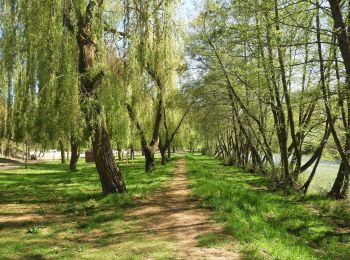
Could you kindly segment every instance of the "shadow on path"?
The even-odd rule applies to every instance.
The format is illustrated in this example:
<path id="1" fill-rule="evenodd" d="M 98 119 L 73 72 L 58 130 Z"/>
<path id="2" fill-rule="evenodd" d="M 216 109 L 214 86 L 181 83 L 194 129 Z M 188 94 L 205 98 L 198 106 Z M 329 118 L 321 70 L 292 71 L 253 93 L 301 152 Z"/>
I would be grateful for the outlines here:
<path id="1" fill-rule="evenodd" d="M 190 195 L 191 191 L 188 187 L 188 181 L 186 177 L 186 161 L 182 158 L 177 162 L 176 175 L 169 183 L 166 189 L 160 190 L 147 199 L 140 202 L 140 206 L 126 213 L 128 217 L 137 219 L 145 230 L 134 231 L 139 233 L 148 232 L 152 232 L 163 239 L 174 242 L 178 247 L 178 259 L 240 259 L 239 254 L 232 248 L 225 247 L 219 248 L 200 247 L 198 243 L 198 238 L 207 234 L 222 234 L 223 230 L 222 226 L 210 220 L 210 211 L 198 208 L 197 201 L 191 200 Z"/>

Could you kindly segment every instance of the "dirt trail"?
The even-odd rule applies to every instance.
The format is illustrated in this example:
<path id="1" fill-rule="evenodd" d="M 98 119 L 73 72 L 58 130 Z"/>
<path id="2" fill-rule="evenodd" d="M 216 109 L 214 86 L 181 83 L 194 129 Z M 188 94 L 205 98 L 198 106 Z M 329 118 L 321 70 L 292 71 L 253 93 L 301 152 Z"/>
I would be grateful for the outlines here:
<path id="1" fill-rule="evenodd" d="M 157 236 L 169 241 L 173 242 L 177 245 L 178 251 L 177 259 L 240 259 L 239 254 L 231 249 L 223 247 L 218 248 L 198 247 L 198 237 L 208 233 L 222 233 L 223 231 L 220 225 L 210 220 L 210 211 L 203 209 L 199 209 L 197 202 L 190 199 L 191 190 L 187 188 L 188 181 L 186 177 L 186 163 L 185 159 L 180 159 L 177 163 L 176 176 L 170 182 L 166 189 L 157 192 L 145 201 L 141 205 L 127 215 L 140 219 L 142 226 L 150 232 L 154 232 Z"/>

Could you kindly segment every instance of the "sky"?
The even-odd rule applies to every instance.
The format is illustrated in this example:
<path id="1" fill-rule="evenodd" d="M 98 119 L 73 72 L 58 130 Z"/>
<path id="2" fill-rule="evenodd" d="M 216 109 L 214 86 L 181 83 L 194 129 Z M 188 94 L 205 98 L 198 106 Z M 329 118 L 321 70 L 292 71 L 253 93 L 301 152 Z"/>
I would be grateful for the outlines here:
<path id="1" fill-rule="evenodd" d="M 182 6 L 183 14 L 179 14 L 182 16 L 184 16 L 184 18 L 191 20 L 198 14 L 200 5 L 201 5 L 202 1 L 203 0 L 183 0 L 182 2 Z"/>

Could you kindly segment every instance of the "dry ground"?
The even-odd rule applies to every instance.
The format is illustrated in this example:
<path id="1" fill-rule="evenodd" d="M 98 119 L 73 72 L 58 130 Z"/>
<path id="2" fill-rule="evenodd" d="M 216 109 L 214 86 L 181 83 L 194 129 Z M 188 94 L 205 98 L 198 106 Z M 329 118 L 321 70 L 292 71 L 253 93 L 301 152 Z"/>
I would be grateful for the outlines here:
<path id="1" fill-rule="evenodd" d="M 186 177 L 186 162 L 183 158 L 177 161 L 176 175 L 164 189 L 156 192 L 146 200 L 140 202 L 141 205 L 135 209 L 127 213 L 127 217 L 136 218 L 139 222 L 147 231 L 155 233 L 160 239 L 174 242 L 179 251 L 177 257 L 180 259 L 240 259 L 239 255 L 234 249 L 234 243 L 227 244 L 225 247 L 216 248 L 199 246 L 198 238 L 207 234 L 212 234 L 223 235 L 224 233 L 222 226 L 210 220 L 210 211 L 198 208 L 197 202 L 191 199 L 190 195 L 191 191 L 188 187 L 188 181 Z"/>

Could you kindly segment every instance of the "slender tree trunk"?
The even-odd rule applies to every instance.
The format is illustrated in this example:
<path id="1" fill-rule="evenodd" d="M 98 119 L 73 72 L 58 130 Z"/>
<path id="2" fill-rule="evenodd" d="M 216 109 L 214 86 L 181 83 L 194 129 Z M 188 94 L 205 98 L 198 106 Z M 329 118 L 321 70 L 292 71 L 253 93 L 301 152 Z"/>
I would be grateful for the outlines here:
<path id="1" fill-rule="evenodd" d="M 342 199 L 347 195 L 349 183 L 348 181 L 350 169 L 349 157 L 350 145 L 350 137 L 348 132 L 346 134 L 346 141 L 345 148 L 343 148 L 332 121 L 330 125 L 334 141 L 335 141 L 338 151 L 341 157 L 341 163 L 336 180 L 335 181 L 331 190 L 328 195 L 337 199 Z M 334 23 L 335 33 L 338 40 L 338 44 L 344 63 L 346 74 L 346 86 L 347 94 L 350 90 L 350 47 L 349 36 L 347 32 L 342 13 L 340 8 L 341 8 L 338 0 L 328 0 L 331 8 L 331 12 Z M 318 50 L 320 59 L 321 72 L 322 72 L 323 62 L 321 45 L 320 26 L 320 19 L 318 13 L 316 17 Z M 322 84 L 323 90 L 323 97 L 328 118 L 332 118 L 330 107 L 328 103 L 329 99 L 326 92 L 327 91 L 324 83 Z M 348 118 L 343 118 L 347 131 L 350 129 L 350 107 L 348 107 Z M 346 94 L 346 100 L 349 105 L 350 103 L 350 95 Z M 321 73 L 321 77 L 325 77 Z M 319 9 L 316 10 L 319 12 Z"/>
<path id="2" fill-rule="evenodd" d="M 292 141 L 294 148 L 294 152 L 295 156 L 294 158 L 296 163 L 295 167 L 295 171 L 297 175 L 299 174 L 301 165 L 301 153 L 299 149 L 299 145 L 294 124 L 294 119 L 292 107 L 290 99 L 284 62 L 283 55 L 280 45 L 280 39 L 278 33 L 276 37 L 277 42 L 277 46 L 278 60 L 279 61 L 281 77 L 284 96 L 285 101 L 287 109 L 287 118 L 288 118 Z M 278 5 L 277 0 L 274 1 L 275 15 L 275 28 L 277 32 L 280 31 L 279 20 Z M 285 170 L 289 167 L 287 158 L 287 161 L 284 157 L 284 164 L 286 164 Z M 285 136 L 281 140 L 287 144 L 287 137 L 284 141 Z M 285 151 L 284 144 L 283 145 L 283 156 Z M 289 183 L 293 185 L 295 183 Z M 288 177 L 290 177 L 289 175 L 288 173 Z M 291 178 L 288 179 L 291 180 Z M 288 153 L 287 156 L 288 157 Z"/>
<path id="3" fill-rule="evenodd" d="M 302 188 L 301 188 L 305 195 L 306 193 L 307 195 L 308 189 L 316 173 L 317 168 L 321 158 L 322 154 L 322 151 L 321 153 L 317 159 L 312 171 L 308 179 L 305 183 Z"/>
<path id="4" fill-rule="evenodd" d="M 61 159 L 61 163 L 64 164 L 66 163 L 65 154 L 63 141 L 61 139 L 59 142 L 60 147 Z"/>
<path id="5" fill-rule="evenodd" d="M 25 167 L 27 170 L 28 164 L 28 145 L 26 142 L 25 149 L 25 154 L 26 152 L 25 157 Z"/>
<path id="6" fill-rule="evenodd" d="M 161 154 L 161 165 L 166 165 L 167 161 L 167 159 L 166 150 L 164 149 L 159 149 Z"/>
<path id="7" fill-rule="evenodd" d="M 130 148 L 130 156 L 131 160 L 134 160 L 135 158 L 135 152 L 133 144 Z"/>
<path id="8" fill-rule="evenodd" d="M 80 155 L 79 147 L 72 139 L 71 142 L 71 151 L 70 166 L 70 170 L 72 171 L 76 171 L 77 163 L 79 159 Z"/>
<path id="9" fill-rule="evenodd" d="M 171 147 L 169 146 L 167 150 L 167 158 L 170 159 L 171 157 Z"/>
<path id="10" fill-rule="evenodd" d="M 118 145 L 117 149 L 118 151 L 118 160 L 121 161 L 122 161 L 123 157 L 122 159 L 122 148 Z"/>

